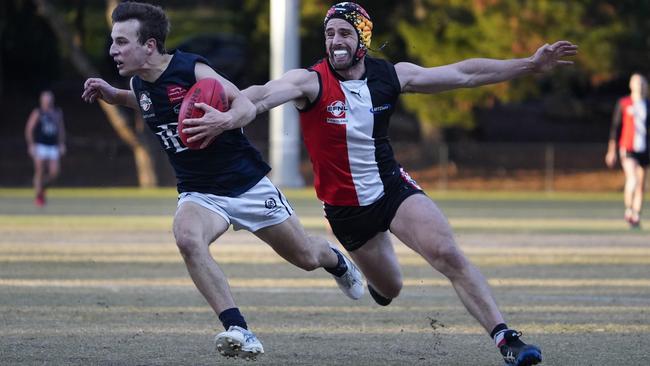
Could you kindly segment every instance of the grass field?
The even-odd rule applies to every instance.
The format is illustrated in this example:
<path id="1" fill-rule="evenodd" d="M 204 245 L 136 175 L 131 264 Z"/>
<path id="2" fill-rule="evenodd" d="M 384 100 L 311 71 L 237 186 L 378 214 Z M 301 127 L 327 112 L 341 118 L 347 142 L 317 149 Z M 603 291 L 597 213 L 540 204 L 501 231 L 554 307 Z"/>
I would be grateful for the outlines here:
<path id="1" fill-rule="evenodd" d="M 173 240 L 170 221 L 175 208 L 174 190 L 100 189 L 72 189 L 52 190 L 47 208 L 35 209 L 30 190 L 0 189 L 0 365 L 242 365 L 246 362 L 222 359 L 213 349 L 212 336 L 221 329 L 217 319 L 191 283 Z M 621 198 L 619 194 L 430 192 L 449 218 L 462 248 L 487 277 L 510 325 L 524 332 L 526 340 L 543 346 L 546 365 L 650 365 L 650 230 L 629 230 L 622 221 Z M 212 246 L 212 252 L 229 277 L 237 301 L 268 353 L 256 363 L 265 365 L 500 365 L 500 359 L 490 340 L 465 311 L 448 282 L 401 244 L 395 242 L 405 278 L 405 289 L 389 308 L 376 307 L 368 295 L 356 302 L 344 298 L 324 271 L 305 272 L 288 265 L 249 232 L 229 232 Z M 311 190 L 285 191 L 309 232 L 329 236 L 320 207 Z"/>

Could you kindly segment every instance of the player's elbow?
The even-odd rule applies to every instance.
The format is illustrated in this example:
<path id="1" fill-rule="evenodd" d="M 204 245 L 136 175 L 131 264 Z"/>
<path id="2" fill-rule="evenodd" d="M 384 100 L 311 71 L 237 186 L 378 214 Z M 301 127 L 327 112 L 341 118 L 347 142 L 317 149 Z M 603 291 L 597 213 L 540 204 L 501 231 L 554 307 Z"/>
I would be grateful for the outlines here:
<path id="1" fill-rule="evenodd" d="M 457 79 L 456 83 L 462 88 L 470 88 L 482 85 L 481 79 L 477 74 L 465 73 L 460 73 L 457 75 Z"/>

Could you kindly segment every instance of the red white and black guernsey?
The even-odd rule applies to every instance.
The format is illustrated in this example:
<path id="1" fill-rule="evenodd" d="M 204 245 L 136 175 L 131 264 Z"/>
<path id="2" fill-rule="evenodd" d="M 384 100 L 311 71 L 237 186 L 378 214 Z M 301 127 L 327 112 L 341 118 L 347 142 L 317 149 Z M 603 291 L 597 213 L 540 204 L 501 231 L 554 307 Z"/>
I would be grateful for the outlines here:
<path id="1" fill-rule="evenodd" d="M 647 154 L 650 141 L 650 121 L 648 115 L 650 104 L 647 99 L 640 100 L 635 103 L 630 96 L 626 96 L 618 101 L 613 117 L 610 134 L 610 138 L 616 140 L 620 149 L 624 149 L 627 153 L 634 153 Z"/>
<path id="2" fill-rule="evenodd" d="M 387 61 L 365 57 L 366 74 L 359 80 L 343 80 L 331 67 L 326 58 L 308 69 L 317 73 L 320 85 L 319 95 L 313 102 L 300 112 L 300 121 L 304 141 L 312 162 L 314 174 L 314 183 L 318 198 L 329 206 L 368 206 L 380 199 L 397 180 L 411 184 L 414 188 L 419 189 L 416 184 L 400 166 L 396 161 L 388 139 L 389 120 L 401 91 L 400 85 L 394 66 Z"/>

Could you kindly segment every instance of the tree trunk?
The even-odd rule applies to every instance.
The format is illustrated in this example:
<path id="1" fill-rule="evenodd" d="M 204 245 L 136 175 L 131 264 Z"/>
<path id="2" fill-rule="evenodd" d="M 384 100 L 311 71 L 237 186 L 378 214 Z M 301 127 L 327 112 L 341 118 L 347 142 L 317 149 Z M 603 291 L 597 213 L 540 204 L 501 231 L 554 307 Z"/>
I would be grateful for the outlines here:
<path id="1" fill-rule="evenodd" d="M 109 122 L 123 142 L 127 144 L 133 152 L 137 171 L 138 179 L 140 187 L 153 187 L 157 186 L 157 178 L 153 166 L 153 161 L 143 142 L 128 124 L 127 119 L 119 113 L 119 109 L 116 106 L 100 101 L 100 106 L 104 112 Z M 33 0 L 37 6 L 39 14 L 47 20 L 59 40 L 69 51 L 70 59 L 73 65 L 84 78 L 96 77 L 100 74 L 89 61 L 85 54 L 74 40 L 74 36 L 61 16 L 51 4 L 46 0 Z M 114 2 L 109 0 L 108 4 L 109 8 Z"/>

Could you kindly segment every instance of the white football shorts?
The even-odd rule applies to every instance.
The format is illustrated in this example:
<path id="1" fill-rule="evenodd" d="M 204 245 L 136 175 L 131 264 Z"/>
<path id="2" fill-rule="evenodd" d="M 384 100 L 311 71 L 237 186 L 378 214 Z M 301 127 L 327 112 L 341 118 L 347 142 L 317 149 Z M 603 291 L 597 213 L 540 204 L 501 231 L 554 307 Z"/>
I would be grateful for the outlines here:
<path id="1" fill-rule="evenodd" d="M 59 153 L 59 149 L 58 145 L 50 145 L 40 144 L 36 143 L 35 146 L 35 154 L 37 159 L 42 160 L 58 160 L 60 156 Z"/>
<path id="2" fill-rule="evenodd" d="M 195 192 L 184 192 L 179 194 L 178 207 L 187 202 L 193 202 L 223 217 L 228 223 L 233 225 L 234 230 L 244 229 L 251 232 L 270 226 L 278 224 L 286 220 L 293 214 L 293 210 L 286 198 L 281 192 L 268 178 L 264 177 L 257 184 L 247 191 L 236 197 L 219 196 L 211 194 Z"/>

